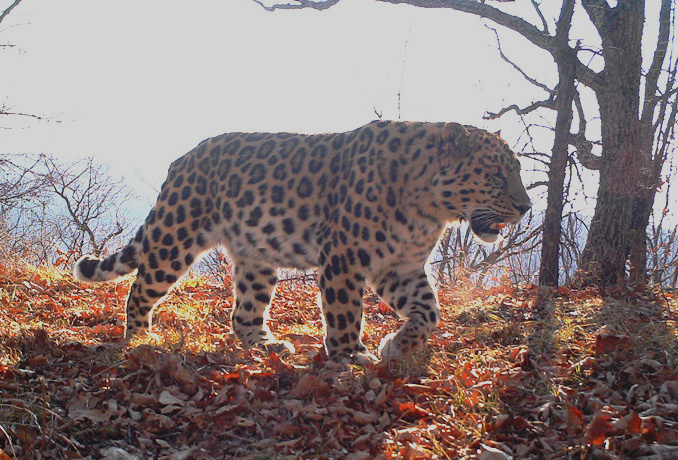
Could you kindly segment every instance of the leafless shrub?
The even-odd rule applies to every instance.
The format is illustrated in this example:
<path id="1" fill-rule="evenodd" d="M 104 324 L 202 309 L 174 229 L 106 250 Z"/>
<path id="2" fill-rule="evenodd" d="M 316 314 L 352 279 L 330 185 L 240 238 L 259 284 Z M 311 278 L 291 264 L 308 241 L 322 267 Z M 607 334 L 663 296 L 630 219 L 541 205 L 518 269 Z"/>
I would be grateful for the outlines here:
<path id="1" fill-rule="evenodd" d="M 129 225 L 129 218 L 122 210 L 123 203 L 131 198 L 122 180 L 112 178 L 105 167 L 95 164 L 91 158 L 70 163 L 59 162 L 50 156 L 2 155 L 0 160 L 0 260 L 7 262 L 21 261 L 34 264 L 69 264 L 85 252 L 101 253 L 109 247 L 119 246 L 128 239 L 134 227 Z"/>
<path id="2" fill-rule="evenodd" d="M 54 198 L 54 212 L 49 216 L 54 228 L 54 242 L 60 250 L 65 263 L 70 263 L 84 253 L 89 252 L 99 255 L 109 246 L 119 246 L 127 241 L 134 229 L 130 228 L 128 215 L 122 210 L 122 204 L 133 198 L 122 180 L 110 176 L 106 167 L 97 164 L 90 158 L 70 163 L 60 163 L 48 156 L 44 160 L 45 179 Z"/>
<path id="3" fill-rule="evenodd" d="M 586 236 L 588 232 L 588 225 L 585 218 L 580 214 L 575 212 L 571 212 L 564 215 L 561 233 L 560 254 L 560 277 L 559 284 L 569 285 L 573 281 L 577 268 L 586 240 Z"/>
<path id="4" fill-rule="evenodd" d="M 521 224 L 514 228 L 496 245 L 479 244 L 468 227 L 448 227 L 443 234 L 432 260 L 432 273 L 438 284 L 443 285 L 471 281 L 476 285 L 487 284 L 496 284 L 508 279 L 513 284 L 524 284 L 532 282 L 535 272 L 535 251 L 538 247 L 541 228 L 536 222 L 534 216 L 530 213 Z"/>
<path id="5" fill-rule="evenodd" d="M 655 285 L 670 289 L 676 289 L 678 285 L 678 241 L 677 237 L 678 229 L 676 225 L 676 214 L 671 209 L 671 182 L 667 178 L 663 189 L 664 201 L 662 206 L 654 211 L 647 234 L 648 247 L 647 262 L 647 270 L 649 282 Z M 676 176 L 675 170 L 671 166 L 669 176 Z"/>
<path id="6" fill-rule="evenodd" d="M 45 188 L 46 182 L 38 172 L 43 156 L 12 155 L 4 154 L 0 157 L 0 260 L 13 261 L 29 257 L 36 242 L 44 234 L 43 217 L 49 198 Z"/>

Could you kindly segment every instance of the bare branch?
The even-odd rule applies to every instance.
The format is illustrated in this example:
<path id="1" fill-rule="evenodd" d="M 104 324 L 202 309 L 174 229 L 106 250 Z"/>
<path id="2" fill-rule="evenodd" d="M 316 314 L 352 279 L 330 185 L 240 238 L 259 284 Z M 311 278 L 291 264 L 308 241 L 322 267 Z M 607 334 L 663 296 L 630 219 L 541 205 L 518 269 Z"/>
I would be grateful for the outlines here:
<path id="1" fill-rule="evenodd" d="M 576 151 L 576 155 L 581 164 L 586 168 L 592 170 L 599 170 L 602 159 L 602 157 L 592 153 L 593 143 L 586 139 L 586 120 L 579 92 L 575 90 L 574 97 L 574 104 L 577 111 L 579 127 L 577 133 L 571 136 L 569 143 L 575 147 Z"/>
<path id="2" fill-rule="evenodd" d="M 532 183 L 527 186 L 526 185 L 526 190 L 532 190 L 541 187 L 548 187 L 548 181 L 538 181 L 533 183 Z"/>
<path id="3" fill-rule="evenodd" d="M 586 139 L 582 136 L 572 136 L 569 143 L 575 147 L 576 151 L 576 155 L 581 165 L 590 170 L 599 170 L 601 165 L 602 157 L 593 153 L 592 150 L 594 143 Z"/>
<path id="4" fill-rule="evenodd" d="M 657 91 L 658 87 L 658 81 L 667 52 L 671 26 L 671 0 L 662 0 L 659 18 L 659 30 L 656 47 L 651 65 L 646 76 L 645 85 L 645 94 L 643 108 L 641 117 L 641 121 L 647 123 L 651 123 L 654 109 L 658 101 Z"/>
<path id="5" fill-rule="evenodd" d="M 582 4 L 585 10 L 594 24 L 599 31 L 606 26 L 607 20 L 607 14 L 611 9 L 609 5 L 606 0 L 582 0 Z"/>
<path id="6" fill-rule="evenodd" d="M 489 120 L 493 120 L 498 118 L 502 116 L 506 113 L 511 111 L 515 111 L 517 115 L 524 115 L 529 113 L 540 108 L 544 108 L 555 109 L 555 100 L 552 95 L 549 99 L 535 102 L 529 106 L 524 108 L 520 108 L 515 104 L 502 108 L 499 112 L 495 113 L 491 112 L 487 112 L 483 117 L 484 119 Z"/>
<path id="7" fill-rule="evenodd" d="M 7 17 L 12 10 L 13 9 L 22 1 L 20 0 L 15 0 L 13 3 L 0 14 L 0 24 Z"/>
<path id="8" fill-rule="evenodd" d="M 550 34 L 549 33 L 549 29 L 548 24 L 542 12 L 541 11 L 539 3 L 538 4 L 536 0 L 531 0 L 531 2 L 534 8 L 542 23 L 542 25 L 544 33 Z"/>
<path id="9" fill-rule="evenodd" d="M 674 135 L 678 117 L 678 97 L 675 97 L 668 108 L 668 99 L 662 102 L 662 106 L 660 112 L 662 116 L 658 121 L 659 125 L 654 130 L 659 131 L 654 149 L 655 153 L 652 163 L 653 172 L 652 177 L 655 177 L 658 183 L 662 168 L 669 155 L 670 148 L 674 139 Z M 675 85 L 676 72 L 678 69 L 678 61 L 673 68 L 668 85 Z M 661 127 L 662 122 L 668 109 L 670 109 L 663 131 Z"/>
<path id="10" fill-rule="evenodd" d="M 502 59 L 510 65 L 517 71 L 529 82 L 535 86 L 540 88 L 555 97 L 556 91 L 541 83 L 527 75 L 519 66 L 512 61 L 504 54 L 499 37 L 498 31 L 494 28 L 488 26 L 486 27 L 494 32 L 497 42 L 498 50 Z"/>
<path id="11" fill-rule="evenodd" d="M 521 35 L 535 45 L 547 51 L 553 56 L 556 51 L 555 37 L 549 34 L 545 18 L 538 11 L 544 31 L 521 18 L 504 12 L 499 9 L 486 4 L 485 0 L 375 0 L 383 3 L 398 4 L 405 4 L 421 8 L 440 9 L 451 9 L 471 14 L 488 19 Z M 340 0 L 323 0 L 319 1 L 305 0 L 294 0 L 294 3 L 276 4 L 267 7 L 262 0 L 252 0 L 270 12 L 279 9 L 295 9 L 310 8 L 318 10 L 324 10 L 338 4 Z M 599 75 L 580 62 L 577 62 L 577 79 L 588 86 L 595 86 Z M 598 3 L 593 0 L 589 0 L 589 3 Z"/>
<path id="12" fill-rule="evenodd" d="M 323 0 L 319 1 L 305 0 L 292 0 L 295 2 L 293 3 L 274 4 L 270 6 L 266 6 L 262 0 L 252 0 L 266 10 L 269 11 L 274 11 L 278 9 L 298 9 L 311 8 L 320 11 L 328 9 L 339 3 L 340 0 Z"/>
<path id="13" fill-rule="evenodd" d="M 7 109 L 3 108 L 1 109 L 0 110 L 0 115 L 13 116 L 17 116 L 28 117 L 33 118 L 39 120 L 43 120 L 46 118 L 37 115 L 18 112 L 10 112 L 5 110 Z"/>
<path id="14" fill-rule="evenodd" d="M 474 0 L 377 0 L 377 1 L 394 4 L 407 4 L 418 7 L 427 8 L 448 8 L 463 12 L 474 14 L 481 17 L 489 19 L 498 24 L 506 27 L 518 33 L 537 46 L 550 52 L 554 47 L 554 37 L 550 36 L 547 31 L 543 31 L 523 19 L 504 12 L 483 2 L 478 2 Z"/>

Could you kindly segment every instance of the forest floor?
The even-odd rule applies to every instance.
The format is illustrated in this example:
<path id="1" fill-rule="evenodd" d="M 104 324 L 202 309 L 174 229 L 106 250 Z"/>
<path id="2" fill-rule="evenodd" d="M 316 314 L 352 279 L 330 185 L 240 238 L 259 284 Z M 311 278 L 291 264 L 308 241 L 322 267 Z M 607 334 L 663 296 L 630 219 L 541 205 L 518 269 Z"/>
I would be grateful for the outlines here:
<path id="1" fill-rule="evenodd" d="M 677 459 L 678 455 L 678 298 L 666 293 L 622 292 L 611 298 L 595 290 L 575 291 L 564 288 L 540 294 L 536 288 L 441 289 L 442 322 L 425 351 L 401 362 L 386 365 L 342 366 L 327 361 L 321 345 L 322 329 L 314 283 L 287 280 L 279 285 L 271 315 L 273 333 L 294 343 L 298 353 L 287 357 L 241 348 L 231 332 L 228 320 L 232 304 L 228 276 L 224 287 L 190 276 L 156 309 L 155 333 L 123 347 L 118 344 L 129 281 L 99 285 L 82 284 L 57 269 L 12 269 L 0 266 L 0 460 L 13 459 L 312 459 L 619 459 Z M 367 295 L 364 340 L 371 350 L 401 323 L 391 309 Z"/>

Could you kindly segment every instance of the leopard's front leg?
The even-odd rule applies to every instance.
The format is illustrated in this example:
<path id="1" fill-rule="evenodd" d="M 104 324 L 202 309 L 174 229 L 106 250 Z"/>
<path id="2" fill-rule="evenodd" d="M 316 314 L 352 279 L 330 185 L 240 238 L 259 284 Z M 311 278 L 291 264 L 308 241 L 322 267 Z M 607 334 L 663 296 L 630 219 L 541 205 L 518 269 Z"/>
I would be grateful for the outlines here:
<path id="1" fill-rule="evenodd" d="M 277 283 L 276 270 L 272 267 L 247 260 L 233 260 L 234 269 L 235 305 L 232 314 L 232 326 L 236 335 L 241 341 L 245 348 L 258 346 L 272 352 L 295 352 L 292 344 L 286 341 L 278 340 L 272 334 L 267 324 L 269 306 L 274 294 L 274 289 Z"/>
<path id="2" fill-rule="evenodd" d="M 392 272 L 382 274 L 372 281 L 372 285 L 381 299 L 393 307 L 400 316 L 407 318 L 407 322 L 396 332 L 388 335 L 383 339 L 379 347 L 379 354 L 382 361 L 394 360 L 422 348 L 438 324 L 439 318 L 439 307 L 436 294 L 433 290 L 423 269 L 403 274 Z"/>
<path id="3" fill-rule="evenodd" d="M 368 352 L 361 339 L 363 321 L 363 299 L 364 277 L 356 271 L 355 259 L 348 254 L 331 253 L 324 256 L 320 265 L 319 284 L 321 292 L 321 303 L 325 328 L 325 337 L 324 342 L 328 358 L 337 361 L 351 361 L 361 363 L 372 362 L 376 361 L 376 357 Z"/>

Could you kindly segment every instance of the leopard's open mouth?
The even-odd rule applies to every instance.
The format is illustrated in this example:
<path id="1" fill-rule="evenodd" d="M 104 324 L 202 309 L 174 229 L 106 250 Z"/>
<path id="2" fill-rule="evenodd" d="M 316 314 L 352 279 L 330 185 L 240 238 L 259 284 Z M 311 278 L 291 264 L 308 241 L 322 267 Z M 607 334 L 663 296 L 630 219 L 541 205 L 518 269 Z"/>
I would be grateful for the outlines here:
<path id="1" fill-rule="evenodd" d="M 507 226 L 507 223 L 497 214 L 491 211 L 485 210 L 477 210 L 472 213 L 469 221 L 471 229 L 475 235 L 485 242 L 492 242 L 496 241 L 501 230 Z"/>

